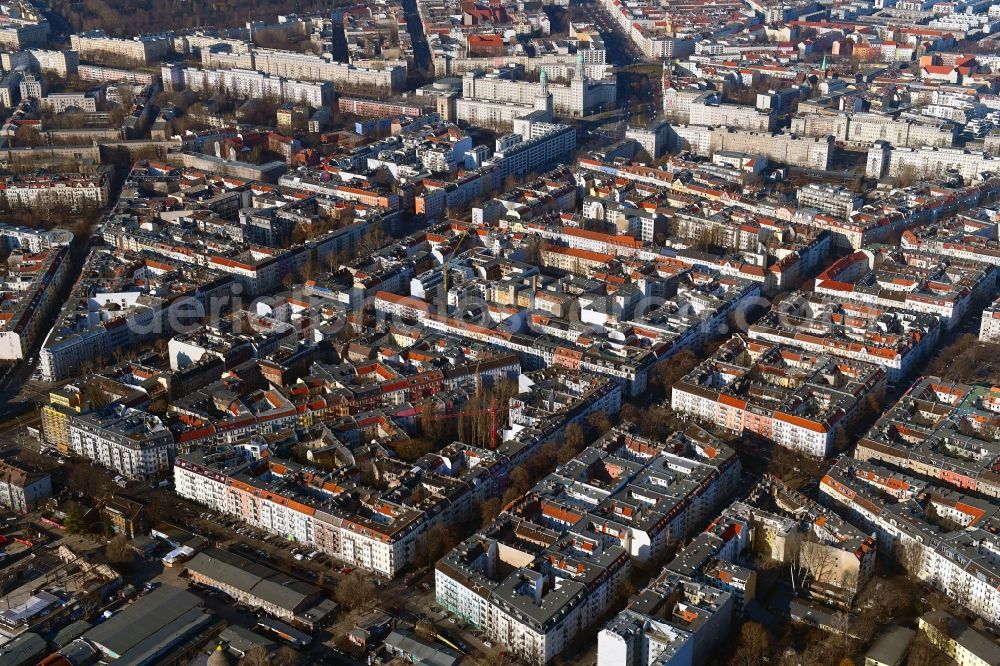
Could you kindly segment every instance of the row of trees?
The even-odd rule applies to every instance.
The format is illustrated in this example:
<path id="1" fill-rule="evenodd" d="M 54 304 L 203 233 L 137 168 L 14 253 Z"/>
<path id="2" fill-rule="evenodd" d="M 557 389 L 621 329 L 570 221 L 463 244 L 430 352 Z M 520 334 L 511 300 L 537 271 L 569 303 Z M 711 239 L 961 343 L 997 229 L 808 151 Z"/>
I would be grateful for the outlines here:
<path id="1" fill-rule="evenodd" d="M 102 29 L 114 36 L 127 38 L 140 34 L 212 26 L 227 27 L 244 25 L 248 20 L 274 21 L 281 14 L 307 14 L 336 7 L 338 0 L 231 0 L 227 2 L 203 3 L 192 3 L 185 0 L 165 0 L 154 2 L 147 0 L 54 0 L 50 4 L 53 10 L 67 19 L 76 32 L 97 29 Z"/>

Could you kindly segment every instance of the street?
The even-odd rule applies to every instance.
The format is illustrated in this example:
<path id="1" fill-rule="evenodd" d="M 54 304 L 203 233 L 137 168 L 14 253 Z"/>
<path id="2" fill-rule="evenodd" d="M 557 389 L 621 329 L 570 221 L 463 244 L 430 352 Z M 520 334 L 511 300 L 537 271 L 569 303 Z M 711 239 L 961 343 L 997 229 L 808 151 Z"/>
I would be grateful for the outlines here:
<path id="1" fill-rule="evenodd" d="M 617 66 L 626 66 L 643 60 L 644 56 L 617 24 L 613 22 L 606 10 L 596 0 L 571 0 L 568 13 L 570 21 L 574 23 L 590 23 L 596 27 L 604 40 L 608 63 Z"/>

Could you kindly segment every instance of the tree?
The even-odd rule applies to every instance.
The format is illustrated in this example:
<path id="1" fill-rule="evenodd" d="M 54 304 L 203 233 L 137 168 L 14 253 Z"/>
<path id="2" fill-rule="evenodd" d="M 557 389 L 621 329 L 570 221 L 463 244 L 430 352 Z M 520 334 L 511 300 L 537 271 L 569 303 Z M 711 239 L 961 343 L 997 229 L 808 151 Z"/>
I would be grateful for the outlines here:
<path id="1" fill-rule="evenodd" d="M 28 125 L 21 125 L 16 131 L 14 137 L 16 145 L 20 147 L 37 147 L 44 144 L 44 139 L 35 127 Z"/>
<path id="2" fill-rule="evenodd" d="M 73 464 L 67 477 L 67 485 L 71 491 L 87 497 L 98 498 L 104 495 L 106 490 L 106 481 L 101 471 L 88 463 Z"/>
<path id="3" fill-rule="evenodd" d="M 583 430 L 580 426 L 574 423 L 567 426 L 564 435 L 563 446 L 558 450 L 557 459 L 559 463 L 565 463 L 571 460 L 583 450 L 586 445 L 586 442 Z"/>
<path id="4" fill-rule="evenodd" d="M 88 531 L 83 512 L 77 504 L 72 504 L 67 511 L 64 523 L 65 531 L 70 534 L 82 534 Z"/>
<path id="5" fill-rule="evenodd" d="M 924 631 L 919 631 L 911 645 L 907 661 L 908 666 L 934 666 L 951 662 L 949 658 L 930 638 Z"/>
<path id="6" fill-rule="evenodd" d="M 270 655 L 265 647 L 261 645 L 258 645 L 253 647 L 245 653 L 240 662 L 240 666 L 270 666 L 271 660 Z"/>
<path id="7" fill-rule="evenodd" d="M 436 412 L 434 400 L 426 400 L 421 409 L 420 424 L 422 436 L 439 447 L 443 447 L 455 439 L 457 435 L 457 424 L 455 418 L 444 418 Z"/>
<path id="8" fill-rule="evenodd" d="M 893 554 L 896 560 L 907 573 L 912 576 L 918 576 L 924 567 L 925 557 L 925 550 L 923 545 L 915 539 L 899 539 L 894 545 L 893 550 Z"/>
<path id="9" fill-rule="evenodd" d="M 769 636 L 766 628 L 758 622 L 748 621 L 741 626 L 739 645 L 729 663 L 736 665 L 755 666 L 762 663 L 768 651 L 769 641 Z"/>
<path id="10" fill-rule="evenodd" d="M 798 542 L 792 562 L 791 573 L 793 588 L 799 593 L 809 580 L 826 583 L 830 583 L 830 579 L 837 566 L 837 559 L 832 548 L 820 542 L 813 532 L 809 532 L 806 537 Z"/>
<path id="11" fill-rule="evenodd" d="M 124 535 L 117 535 L 108 543 L 105 549 L 105 554 L 108 561 L 113 564 L 126 565 L 130 565 L 134 560 L 134 551 L 129 547 L 128 542 Z"/>
<path id="12" fill-rule="evenodd" d="M 503 507 L 501 499 L 497 497 L 493 497 L 486 500 L 479 505 L 479 510 L 482 528 L 488 526 L 499 514 Z"/>
<path id="13" fill-rule="evenodd" d="M 463 407 L 457 423 L 459 440 L 479 446 L 488 446 L 493 438 L 492 427 L 496 426 L 497 434 L 507 426 L 509 415 L 506 407 L 509 403 L 510 398 L 517 394 L 517 384 L 511 381 L 503 381 L 491 387 L 485 386 L 477 380 L 476 392 Z"/>
<path id="14" fill-rule="evenodd" d="M 673 385 L 691 371 L 697 365 L 698 359 L 690 349 L 684 349 L 653 366 L 649 380 L 650 388 L 656 391 L 658 395 L 664 398 L 669 398 Z"/>
<path id="15" fill-rule="evenodd" d="M 379 224 L 373 224 L 357 245 L 356 257 L 369 257 L 388 243 L 390 239 Z"/>
<path id="16" fill-rule="evenodd" d="M 918 175 L 915 166 L 911 165 L 904 165 L 900 170 L 900 171 L 896 178 L 896 185 L 901 188 L 909 187 L 914 183 Z"/>
<path id="17" fill-rule="evenodd" d="M 614 425 L 611 420 L 605 412 L 600 410 L 588 415 L 587 420 L 588 427 L 592 428 L 597 436 L 605 435 Z"/>
<path id="18" fill-rule="evenodd" d="M 530 264 L 536 266 L 541 266 L 543 262 L 542 252 L 545 245 L 544 241 L 539 236 L 531 235 L 524 244 L 525 261 Z"/>
<path id="19" fill-rule="evenodd" d="M 542 445 L 533 459 L 530 463 L 530 473 L 533 485 L 536 480 L 542 478 L 552 472 L 558 464 L 559 452 L 559 445 L 553 440 Z"/>
<path id="20" fill-rule="evenodd" d="M 397 442 L 392 445 L 399 458 L 407 462 L 414 462 L 423 456 L 441 448 L 432 441 L 426 438 L 421 438 L 415 437 L 410 439 Z"/>
<path id="21" fill-rule="evenodd" d="M 414 564 L 418 566 L 432 566 L 460 542 L 459 532 L 452 527 L 441 523 L 437 523 L 425 531 L 416 544 L 413 559 Z"/>
<path id="22" fill-rule="evenodd" d="M 531 488 L 532 482 L 531 477 L 525 468 L 520 465 L 512 469 L 508 477 L 509 485 L 512 488 L 518 488 L 522 494 Z"/>
<path id="23" fill-rule="evenodd" d="M 101 381 L 95 378 L 87 381 L 83 384 L 80 390 L 80 396 L 82 404 L 89 407 L 89 409 L 97 410 L 111 403 L 112 399 L 104 390 L 101 385 Z"/>
<path id="24" fill-rule="evenodd" d="M 626 401 L 621 407 L 619 414 L 620 419 L 622 423 L 628 423 L 637 424 L 641 423 L 645 415 L 643 410 L 634 404 Z"/>
<path id="25" fill-rule="evenodd" d="M 342 579 L 339 583 L 335 594 L 336 600 L 341 605 L 350 609 L 362 608 L 374 599 L 376 589 L 373 583 L 369 580 L 367 575 L 357 571 L 353 571 Z"/>
<path id="26" fill-rule="evenodd" d="M 675 431 L 684 428 L 688 421 L 679 417 L 668 407 L 654 407 L 647 410 L 645 418 L 640 418 L 639 422 L 640 434 L 647 437 L 662 439 L 666 438 Z"/>
<path id="27" fill-rule="evenodd" d="M 278 666 L 299 666 L 302 662 L 302 655 L 290 646 L 284 645 L 279 648 L 275 656 L 275 664 Z"/>

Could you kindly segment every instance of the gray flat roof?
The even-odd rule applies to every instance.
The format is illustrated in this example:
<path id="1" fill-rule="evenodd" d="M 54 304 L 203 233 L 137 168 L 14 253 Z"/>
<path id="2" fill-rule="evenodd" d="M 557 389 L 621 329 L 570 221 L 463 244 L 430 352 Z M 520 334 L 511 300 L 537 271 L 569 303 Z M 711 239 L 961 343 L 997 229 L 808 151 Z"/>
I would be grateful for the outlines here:
<path id="1" fill-rule="evenodd" d="M 59 630 L 52 639 L 52 644 L 57 648 L 61 648 L 74 640 L 93 627 L 91 623 L 81 619 L 73 622 L 65 627 Z"/>
<path id="2" fill-rule="evenodd" d="M 252 648 L 258 646 L 264 646 L 269 652 L 278 646 L 275 642 L 255 632 L 248 628 L 237 625 L 230 625 L 219 633 L 218 639 L 226 644 L 229 651 L 235 655 L 241 657 Z"/>
<path id="3" fill-rule="evenodd" d="M 310 598 L 319 593 L 319 588 L 303 581 L 224 550 L 212 548 L 200 553 L 186 564 L 186 569 L 213 580 L 243 591 L 270 604 L 295 612 Z"/>
<path id="4" fill-rule="evenodd" d="M 868 651 L 865 656 L 883 664 L 895 664 L 901 661 L 914 637 L 916 632 L 905 627 L 894 626 L 882 634 L 875 643 Z"/>
<path id="5" fill-rule="evenodd" d="M 185 637 L 201 630 L 213 621 L 213 617 L 203 609 L 199 598 L 185 590 L 165 585 L 140 598 L 104 622 L 84 634 L 83 638 L 95 644 L 109 657 L 126 660 L 132 663 L 146 663 L 165 653 Z"/>
<path id="6" fill-rule="evenodd" d="M 409 656 L 414 663 L 429 666 L 454 666 L 463 656 L 443 646 L 439 646 L 423 641 L 410 633 L 393 630 L 385 640 L 385 644 L 394 650 Z"/>
<path id="7" fill-rule="evenodd" d="M 20 666 L 30 663 L 35 663 L 48 652 L 46 641 L 40 635 L 30 632 L 25 632 L 0 647 L 0 666 Z"/>

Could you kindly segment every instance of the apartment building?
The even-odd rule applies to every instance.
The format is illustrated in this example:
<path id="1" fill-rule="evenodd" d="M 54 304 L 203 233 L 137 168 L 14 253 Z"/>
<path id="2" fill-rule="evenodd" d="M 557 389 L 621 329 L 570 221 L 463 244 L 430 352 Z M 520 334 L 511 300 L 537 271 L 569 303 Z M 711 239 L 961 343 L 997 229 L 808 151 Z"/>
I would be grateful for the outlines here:
<path id="1" fill-rule="evenodd" d="M 253 70 L 243 69 L 200 69 L 173 65 L 162 67 L 162 74 L 165 88 L 169 90 L 191 90 L 196 92 L 226 90 L 242 98 L 249 99 L 270 97 L 282 102 L 289 102 L 306 105 L 315 108 L 329 105 L 333 99 L 333 83 L 327 82 L 294 80 Z"/>
<path id="2" fill-rule="evenodd" d="M 1000 299 L 998 299 L 982 312 L 979 336 L 980 341 L 992 343 L 1000 343 Z"/>
<path id="3" fill-rule="evenodd" d="M 636 599 L 641 608 L 627 608 L 606 623 L 598 635 L 598 666 L 642 666 L 652 663 L 668 666 L 695 666 L 710 658 L 710 648 L 730 630 L 734 596 L 703 583 L 682 580 L 671 576 L 662 576 Z"/>
<path id="4" fill-rule="evenodd" d="M 673 386 L 671 402 L 673 410 L 690 415 L 697 420 L 735 433 L 752 432 L 779 445 L 823 458 L 832 452 L 840 434 L 850 427 L 868 396 L 879 396 L 886 386 L 886 373 L 879 365 L 804 352 L 797 349 L 735 336 L 721 346 L 718 351 Z"/>
<path id="5" fill-rule="evenodd" d="M 440 219 L 448 208 L 460 208 L 470 204 L 479 197 L 499 189 L 504 178 L 509 175 L 523 176 L 564 159 L 576 147 L 576 130 L 568 125 L 528 122 L 526 126 L 519 128 L 526 134 L 505 136 L 497 140 L 501 148 L 495 152 L 493 158 L 482 167 L 454 181 L 422 180 L 423 192 L 418 192 L 415 197 L 415 212 L 429 219 Z"/>
<path id="6" fill-rule="evenodd" d="M 0 224 L 0 240 L 5 243 L 7 251 L 13 251 L 19 249 L 35 253 L 66 246 L 72 242 L 74 236 L 70 231 L 63 229 L 56 229 L 45 231 L 23 227 L 14 227 L 4 224 Z"/>
<path id="7" fill-rule="evenodd" d="M 876 541 L 872 535 L 838 516 L 835 512 L 798 492 L 771 475 L 767 475 L 751 490 L 745 501 L 734 504 L 722 517 L 727 520 L 742 519 L 749 525 L 750 548 L 776 561 L 793 565 L 806 572 L 802 579 L 792 581 L 799 591 L 808 596 L 845 609 L 850 608 L 855 598 L 875 573 Z"/>
<path id="8" fill-rule="evenodd" d="M 26 49 L 21 51 L 3 52 L 0 56 L 0 66 L 7 71 L 23 68 L 35 73 L 53 73 L 63 78 L 77 73 L 79 65 L 79 54 L 73 50 L 65 51 L 38 49 Z"/>
<path id="9" fill-rule="evenodd" d="M 879 552 L 896 560 L 913 576 L 945 593 L 958 604 L 992 623 L 1000 621 L 1000 573 L 992 556 L 999 546 L 996 534 L 997 508 L 994 503 L 922 482 L 879 465 L 843 458 L 829 470 L 820 483 L 821 500 L 845 512 L 848 519 L 859 528 L 874 535 Z"/>
<path id="10" fill-rule="evenodd" d="M 699 94 L 686 105 L 687 117 L 681 115 L 678 123 L 712 127 L 725 127 L 757 132 L 768 132 L 774 129 L 775 117 L 769 112 L 750 106 L 723 103 L 721 94 L 715 91 L 707 91 Z"/>
<path id="11" fill-rule="evenodd" d="M 931 314 L 939 317 L 947 330 L 951 330 L 961 323 L 976 304 L 993 298 L 996 285 L 997 266 L 953 257 L 906 249 L 883 248 L 874 250 L 859 250 L 840 259 L 816 277 L 815 293 L 862 304 L 885 308 L 897 308 L 911 312 Z"/>
<path id="12" fill-rule="evenodd" d="M 73 416 L 70 421 L 69 432 L 73 452 L 130 479 L 148 479 L 160 477 L 171 470 L 176 450 L 173 435 L 159 418 L 151 414 L 117 404 L 112 404 L 105 408 L 90 413 Z"/>
<path id="13" fill-rule="evenodd" d="M 124 497 L 112 496 L 103 501 L 100 507 L 100 511 L 105 523 L 115 534 L 119 534 L 130 540 L 150 533 L 150 522 L 144 504 Z"/>
<path id="14" fill-rule="evenodd" d="M 81 80 L 99 82 L 124 82 L 142 85 L 151 85 L 153 82 L 153 74 L 133 70 L 99 66 L 97 65 L 79 65 L 77 74 Z"/>
<path id="15" fill-rule="evenodd" d="M 21 98 L 20 86 L 23 83 L 24 75 L 21 71 L 9 71 L 0 76 L 0 105 L 9 109 L 14 107 Z"/>
<path id="16" fill-rule="evenodd" d="M 754 132 L 724 127 L 717 127 L 710 131 L 709 140 L 713 152 L 730 151 L 761 155 L 773 162 L 823 171 L 829 169 L 833 153 L 833 137 L 802 137 L 787 133 L 778 133 Z"/>
<path id="17" fill-rule="evenodd" d="M 496 457 L 492 453 L 456 443 L 439 454 L 450 459 L 451 471 L 425 472 L 428 494 L 426 501 L 412 503 L 372 489 L 365 490 L 346 479 L 327 477 L 313 469 L 277 459 L 247 460 L 239 457 L 231 446 L 205 447 L 179 457 L 173 467 L 176 493 L 221 513 L 237 517 L 255 527 L 316 548 L 349 565 L 391 578 L 410 564 L 416 542 L 426 530 L 439 522 L 470 517 L 477 504 L 496 492 Z M 395 474 L 414 473 L 413 466 L 387 462 Z M 242 420 L 249 425 L 248 435 L 253 429 L 253 421 Z M 234 422 L 228 430 L 242 426 Z M 362 501 L 353 501 L 356 492 Z"/>
<path id="18" fill-rule="evenodd" d="M 56 381 L 77 372 L 82 364 L 98 361 L 115 351 L 155 337 L 172 334 L 172 325 L 185 319 L 183 313 L 193 307 L 209 312 L 209 304 L 230 297 L 235 277 L 225 272 L 179 262 L 175 265 L 157 262 L 156 271 L 146 271 L 146 262 L 135 262 L 113 252 L 90 252 L 84 267 L 84 279 L 78 280 L 59 317 L 45 339 L 39 354 L 41 374 L 49 381 Z M 165 293 L 164 284 L 169 284 L 172 298 L 166 299 L 155 294 Z M 137 291 L 136 284 L 141 284 L 145 289 Z M 140 282 L 136 277 L 137 272 L 143 276 Z"/>
<path id="19" fill-rule="evenodd" d="M 711 8 L 706 14 L 704 8 L 670 2 L 664 4 L 643 2 L 626 5 L 615 0 L 602 0 L 601 4 L 611 18 L 648 59 L 664 61 L 683 58 L 693 53 L 697 39 L 697 31 L 690 29 L 689 21 L 695 19 L 698 26 L 715 25 L 720 30 L 741 21 L 742 17 L 731 12 L 731 6 L 724 4 L 717 9 Z M 667 7 L 673 21 L 664 21 L 659 18 Z"/>
<path id="20" fill-rule="evenodd" d="M 860 441 L 854 455 L 859 460 L 887 463 L 948 485 L 994 497 L 1000 497 L 1000 475 L 995 471 L 1000 463 L 1000 448 L 995 435 L 1000 430 L 1000 389 L 988 386 L 958 384 L 927 375 L 916 381 L 894 406 L 886 411 Z"/>
<path id="21" fill-rule="evenodd" d="M 591 274 L 596 270 L 606 266 L 615 259 L 613 255 L 594 252 L 587 250 L 550 245 L 542 249 L 542 259 L 544 266 L 556 268 L 565 271 L 581 274 Z"/>
<path id="22" fill-rule="evenodd" d="M 0 200 L 8 209 L 30 209 L 45 206 L 56 206 L 68 209 L 76 209 L 88 207 L 104 207 L 109 200 L 110 176 L 108 170 L 103 170 L 97 174 L 90 176 L 78 174 L 51 174 L 10 176 L 0 180 Z"/>
<path id="23" fill-rule="evenodd" d="M 569 645 L 606 610 L 628 574 L 630 556 L 646 562 L 654 559 L 698 528 L 733 491 L 741 473 L 735 452 L 695 426 L 662 442 L 637 436 L 629 425 L 612 430 L 576 458 L 564 464 L 513 504 L 492 524 L 458 546 L 435 565 L 435 594 L 437 602 L 522 659 L 537 664 L 545 664 Z"/>
<path id="24" fill-rule="evenodd" d="M 500 178 L 505 178 L 509 175 L 522 176 L 554 164 L 563 159 L 576 148 L 576 129 L 567 125 L 529 122 L 526 127 L 521 128 L 523 140 L 517 141 L 506 147 L 498 147 L 492 159 L 488 164 L 494 167 L 499 173 Z"/>
<path id="25" fill-rule="evenodd" d="M 422 116 L 425 112 L 424 107 L 398 102 L 393 102 L 338 96 L 337 101 L 337 107 L 343 113 L 348 113 L 364 117 L 374 117 L 381 118 L 395 116 L 404 116 L 415 118 Z"/>
<path id="26" fill-rule="evenodd" d="M 620 384 L 607 378 L 557 367 L 552 367 L 521 374 L 518 378 L 519 393 L 510 399 L 508 409 L 508 439 L 529 428 L 541 431 L 548 430 L 552 427 L 562 431 L 571 424 L 583 426 L 587 417 L 594 413 L 615 414 L 620 410 L 622 393 Z"/>
<path id="27" fill-rule="evenodd" d="M 116 64 L 119 60 L 133 64 L 148 65 L 172 52 L 172 40 L 166 35 L 143 35 L 130 39 L 114 38 L 99 30 L 88 32 L 70 34 L 71 48 L 78 53 L 81 59 Z"/>
<path id="28" fill-rule="evenodd" d="M 94 97 L 85 93 L 50 93 L 40 97 L 39 104 L 41 108 L 52 111 L 55 114 L 63 113 L 72 110 L 76 110 L 91 113 L 95 113 L 97 109 L 96 105 L 96 101 Z"/>
<path id="29" fill-rule="evenodd" d="M 956 124 L 941 122 L 918 122 L 875 113 L 849 113 L 839 112 L 834 115 L 804 113 L 791 118 L 791 131 L 801 136 L 819 137 L 832 134 L 840 142 L 859 147 L 867 147 L 879 141 L 885 141 L 895 147 L 931 147 L 950 148 L 954 143 L 957 128 Z"/>
<path id="30" fill-rule="evenodd" d="M 39 78 L 29 73 L 25 73 L 18 86 L 22 100 L 41 100 L 43 96 L 43 83 Z"/>
<path id="31" fill-rule="evenodd" d="M 393 91 L 404 91 L 406 80 L 406 66 L 393 65 L 380 69 L 365 68 L 335 61 L 329 54 L 320 56 L 289 51 L 257 48 L 245 53 L 234 54 L 223 50 L 201 49 L 201 58 L 203 66 L 208 69 L 240 69 L 253 70 L 274 76 L 296 80 L 330 82 L 340 89 L 346 87 L 361 89 Z"/>
<path id="32" fill-rule="evenodd" d="M 884 366 L 889 385 L 896 385 L 910 377 L 936 347 L 942 327 L 939 318 L 931 314 L 910 312 L 842 301 L 830 296 L 797 292 L 793 293 L 749 328 L 748 335 L 750 339 L 797 347 L 810 352 L 843 357 Z"/>
<path id="33" fill-rule="evenodd" d="M 42 327 L 58 293 L 68 278 L 69 249 L 66 245 L 33 253 L 15 250 L 8 260 L 8 272 L 0 281 L 0 348 L 0 359 L 11 360 L 23 359 L 28 357 L 45 331 Z"/>
<path id="34" fill-rule="evenodd" d="M 820 184 L 814 183 L 809 183 L 797 189 L 796 196 L 799 206 L 813 208 L 843 219 L 849 219 L 852 213 L 863 205 L 863 199 L 857 194 L 843 187 L 824 183 Z"/>
<path id="35" fill-rule="evenodd" d="M 31 47 L 41 47 L 47 45 L 49 29 L 47 20 L 35 24 L 28 23 L 0 28 L 0 48 L 15 50 Z"/>
<path id="36" fill-rule="evenodd" d="M 42 500 L 46 499 L 52 495 L 52 488 L 50 475 L 41 473 L 31 472 L 6 462 L 0 461 L 0 505 L 20 513 L 26 513 L 35 509 Z"/>
<path id="37" fill-rule="evenodd" d="M 1000 265 L 1000 242 L 993 235 L 992 229 L 996 226 L 997 211 L 990 206 L 982 206 L 962 212 L 941 223 L 917 227 L 905 232 L 900 239 L 900 246 L 905 249 L 918 250 L 938 255 L 988 264 Z M 986 191 L 983 196 L 990 196 L 992 192 Z"/>
<path id="38" fill-rule="evenodd" d="M 875 540 L 774 478 L 766 477 L 748 493 L 748 502 L 735 502 L 683 547 L 649 586 L 629 601 L 628 608 L 606 624 L 598 636 L 598 666 L 661 664 L 672 666 L 692 666 L 709 661 L 720 643 L 728 634 L 727 628 L 756 595 L 756 571 L 740 565 L 755 551 L 781 562 L 794 561 L 809 573 L 810 582 L 801 591 L 846 608 L 875 571 Z"/>
<path id="39" fill-rule="evenodd" d="M 555 116 L 579 117 L 591 114 L 600 108 L 611 108 L 615 103 L 616 89 L 614 80 L 592 80 L 585 77 L 582 66 L 577 75 L 567 84 L 547 83 L 547 90 L 552 96 L 552 109 Z M 539 84 L 532 82 L 514 80 L 510 71 L 501 70 L 489 73 L 475 72 L 466 73 L 462 78 L 462 98 L 467 99 L 487 100 L 531 106 L 538 94 Z"/>
<path id="40" fill-rule="evenodd" d="M 918 617 L 918 628 L 927 636 L 931 643 L 940 649 L 960 666 L 989 666 L 1000 662 L 1000 649 L 991 638 L 975 630 L 943 610 L 934 610 Z"/>
<path id="41" fill-rule="evenodd" d="M 869 149 L 866 176 L 879 179 L 887 175 L 894 178 L 905 174 L 911 177 L 926 178 L 943 176 L 950 172 L 955 172 L 968 182 L 977 182 L 988 176 L 1000 172 L 1000 158 L 985 152 L 978 152 L 960 148 L 917 147 L 911 148 L 895 148 L 884 142 L 878 142 Z"/>

